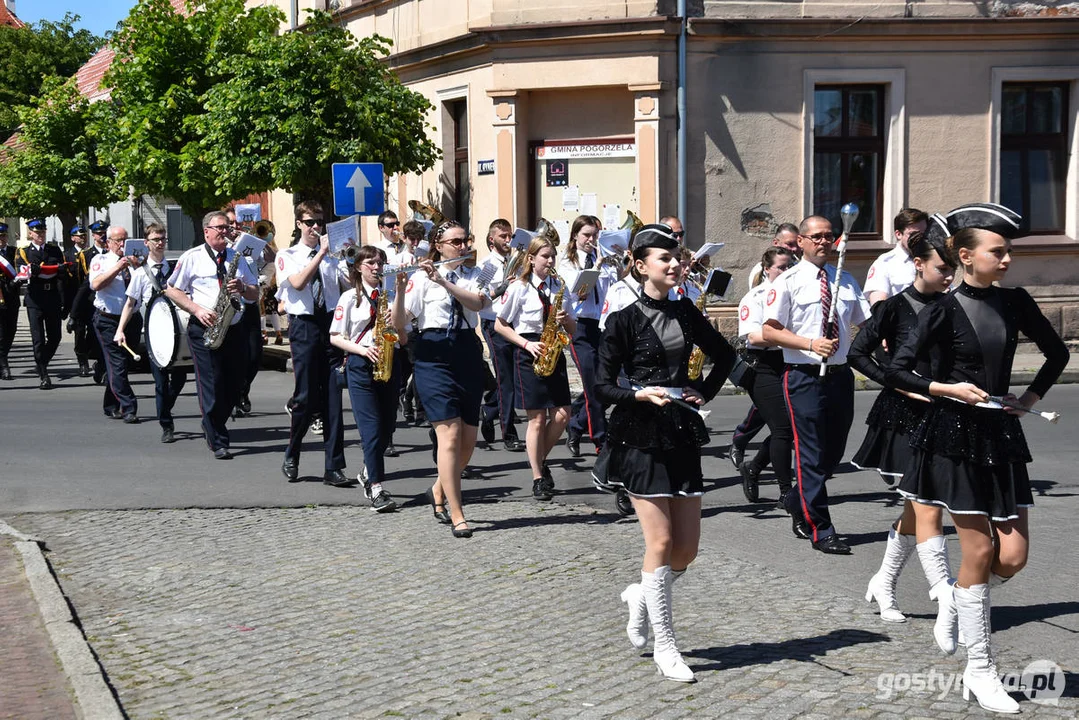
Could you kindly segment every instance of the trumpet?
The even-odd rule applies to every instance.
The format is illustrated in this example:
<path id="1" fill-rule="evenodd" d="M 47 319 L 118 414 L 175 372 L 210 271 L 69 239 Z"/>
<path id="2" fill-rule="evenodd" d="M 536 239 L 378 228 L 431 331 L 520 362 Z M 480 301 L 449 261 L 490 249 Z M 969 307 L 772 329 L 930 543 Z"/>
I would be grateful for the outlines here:
<path id="1" fill-rule="evenodd" d="M 258 238 L 266 241 L 271 244 L 273 243 L 275 234 L 275 227 L 272 221 L 265 219 L 255 222 L 252 232 Z"/>
<path id="2" fill-rule="evenodd" d="M 411 265 L 398 267 L 391 270 L 387 270 L 381 274 L 386 277 L 403 273 L 410 274 L 422 268 L 420 263 Z M 451 263 L 461 262 L 470 258 L 475 254 L 472 252 L 468 252 L 456 258 L 440 260 L 431 264 L 435 267 Z"/>

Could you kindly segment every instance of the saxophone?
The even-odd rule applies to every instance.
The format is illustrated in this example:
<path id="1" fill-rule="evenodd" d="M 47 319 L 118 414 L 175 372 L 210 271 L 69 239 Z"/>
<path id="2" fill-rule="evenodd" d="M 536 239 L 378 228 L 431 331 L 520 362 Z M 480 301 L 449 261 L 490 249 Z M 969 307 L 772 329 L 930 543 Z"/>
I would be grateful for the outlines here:
<path id="1" fill-rule="evenodd" d="M 700 347 L 695 345 L 692 349 L 688 362 L 687 375 L 692 382 L 697 380 L 702 376 L 704 361 L 704 354 Z M 703 289 L 696 302 L 697 309 L 703 313 L 707 300 L 707 296 Z"/>
<path id="2" fill-rule="evenodd" d="M 379 360 L 373 370 L 373 379 L 377 382 L 386 382 L 390 380 L 392 374 L 395 345 L 399 339 L 397 331 L 386 322 L 388 304 L 386 291 L 380 291 L 376 314 L 376 321 L 373 331 L 375 342 L 379 344 L 380 352 Z"/>
<path id="3" fill-rule="evenodd" d="M 565 283 L 561 283 L 561 287 L 556 294 L 549 311 L 539 342 L 545 346 L 543 353 L 535 359 L 533 367 L 535 374 L 540 377 L 549 377 L 554 371 L 565 347 L 570 343 L 570 338 L 558 322 L 557 317 L 561 311 L 565 289 Z M 547 282 L 558 277 L 552 269 Z"/>
<path id="4" fill-rule="evenodd" d="M 230 294 L 227 290 L 228 283 L 237 276 L 241 255 L 234 252 L 233 260 L 226 265 L 225 279 L 222 283 L 213 308 L 216 318 L 214 324 L 206 329 L 204 336 L 205 346 L 212 350 L 220 348 L 230 327 L 232 320 L 236 313 L 242 311 L 242 303 L 238 298 Z"/>

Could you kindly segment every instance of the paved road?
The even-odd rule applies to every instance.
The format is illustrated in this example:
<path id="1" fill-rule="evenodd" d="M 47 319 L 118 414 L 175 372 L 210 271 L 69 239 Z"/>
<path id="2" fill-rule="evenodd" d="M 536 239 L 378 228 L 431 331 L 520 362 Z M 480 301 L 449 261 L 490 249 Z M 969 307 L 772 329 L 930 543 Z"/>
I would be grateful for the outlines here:
<path id="1" fill-rule="evenodd" d="M 915 559 L 901 580 L 900 601 L 912 620 L 904 625 L 884 625 L 861 600 L 865 582 L 878 564 L 888 523 L 899 513 L 894 499 L 870 473 L 841 473 L 831 483 L 837 525 L 855 546 L 852 558 L 825 557 L 791 536 L 788 521 L 766 505 L 746 505 L 732 468 L 720 455 L 748 403 L 744 397 L 722 397 L 712 404 L 713 442 L 704 466 L 715 487 L 706 497 L 701 557 L 676 590 L 675 612 L 684 650 L 702 682 L 685 688 L 655 678 L 649 657 L 633 651 L 624 640 L 618 591 L 635 576 L 642 545 L 635 521 L 616 519 L 610 498 L 589 488 L 586 461 L 555 450 L 557 503 L 535 505 L 523 455 L 478 449 L 474 462 L 485 477 L 465 483 L 468 514 L 479 530 L 471 541 L 454 541 L 417 500 L 433 477 L 424 429 L 400 429 L 401 460 L 390 461 L 390 486 L 406 507 L 391 516 L 371 513 L 358 490 L 337 490 L 318 483 L 322 460 L 313 445 L 300 469 L 311 481 L 290 485 L 279 475 L 289 378 L 264 372 L 252 396 L 257 415 L 234 424 L 235 461 L 214 461 L 197 435 L 194 396 L 180 398 L 177 444 L 160 445 L 147 376 L 136 376 L 144 423 L 132 427 L 100 417 L 100 389 L 79 378 L 62 379 L 54 392 L 38 392 L 30 375 L 1 385 L 0 519 L 49 543 L 51 561 L 126 709 L 133 718 L 154 717 L 632 717 L 911 717 L 985 717 L 956 693 L 884 692 L 912 678 L 884 673 L 956 673 L 962 658 L 943 658 L 931 646 L 931 605 Z M 1023 703 L 1026 715 L 1073 718 L 1079 711 L 1079 603 L 1074 596 L 1079 558 L 1072 520 L 1079 512 L 1078 451 L 1067 419 L 1079 417 L 1079 386 L 1056 388 L 1044 404 L 1065 413 L 1061 426 L 1026 420 L 1036 489 L 1032 559 L 1022 576 L 995 594 L 993 619 L 1002 670 L 1021 671 L 1032 659 L 1052 659 L 1068 673 L 1066 696 L 1058 708 Z M 852 448 L 874 396 L 860 392 Z M 361 456 L 350 422 L 348 459 L 357 472 Z M 954 567 L 960 556 L 953 535 L 950 544 Z"/>

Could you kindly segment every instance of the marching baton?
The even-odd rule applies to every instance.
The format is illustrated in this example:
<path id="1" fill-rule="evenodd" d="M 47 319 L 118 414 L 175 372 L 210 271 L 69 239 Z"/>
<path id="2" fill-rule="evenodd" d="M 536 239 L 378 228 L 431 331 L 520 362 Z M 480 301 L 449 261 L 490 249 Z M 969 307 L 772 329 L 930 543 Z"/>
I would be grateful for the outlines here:
<path id="1" fill-rule="evenodd" d="M 835 281 L 832 288 L 828 317 L 825 325 L 826 335 L 834 322 L 838 300 L 838 292 L 845 259 L 848 235 L 859 214 L 859 207 L 853 203 L 848 203 L 841 207 L 841 217 L 843 228 L 838 244 L 838 256 Z M 826 374 L 827 357 L 822 356 L 819 377 L 823 378 Z"/>
<path id="2" fill-rule="evenodd" d="M 139 354 L 135 353 L 128 345 L 125 341 L 118 344 L 130 354 L 132 358 L 135 362 L 140 362 L 142 358 Z"/>
<path id="3" fill-rule="evenodd" d="M 711 414 L 711 410 L 705 410 L 678 397 L 672 396 L 668 391 L 665 397 L 670 401 L 700 415 L 703 420 Z M 637 384 L 631 384 L 631 389 L 635 391 L 645 389 L 645 386 Z M 666 391 L 672 390 L 670 388 L 660 388 Z"/>
<path id="4" fill-rule="evenodd" d="M 983 402 L 975 403 L 973 407 L 998 410 L 1010 409 L 1019 411 L 1027 414 L 1036 415 L 1044 419 L 1052 424 L 1057 424 L 1061 416 L 1059 412 L 1043 411 L 1034 410 L 1005 400 L 1003 396 L 989 396 L 988 400 Z M 949 398 L 957 402 L 968 404 L 963 401 L 956 398 Z"/>

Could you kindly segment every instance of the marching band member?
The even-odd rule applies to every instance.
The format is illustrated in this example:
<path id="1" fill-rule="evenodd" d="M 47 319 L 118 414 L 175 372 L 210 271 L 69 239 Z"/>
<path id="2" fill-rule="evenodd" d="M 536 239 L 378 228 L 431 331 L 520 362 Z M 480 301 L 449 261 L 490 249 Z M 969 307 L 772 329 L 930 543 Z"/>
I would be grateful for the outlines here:
<path id="1" fill-rule="evenodd" d="M 74 351 L 82 369 L 82 360 L 94 360 L 91 374 L 96 384 L 104 384 L 105 368 L 102 352 L 92 325 L 94 311 L 94 292 L 90 289 L 88 279 L 90 266 L 94 258 L 108 252 L 106 239 L 108 224 L 103 221 L 96 221 L 88 226 L 94 242 L 79 253 L 75 267 L 75 275 L 80 279 L 77 283 L 71 283 L 74 288 L 73 296 L 68 307 L 69 313 L 66 330 L 74 336 Z"/>
<path id="2" fill-rule="evenodd" d="M 57 245 L 45 242 L 46 223 L 43 218 L 33 218 L 27 222 L 30 243 L 17 251 L 17 270 L 30 273 L 24 298 L 32 341 L 34 358 L 40 382 L 39 389 L 50 389 L 53 385 L 47 369 L 60 343 L 62 304 L 61 286 L 66 276 L 63 253 Z"/>
<path id="3" fill-rule="evenodd" d="M 753 367 L 752 378 L 746 387 L 754 406 L 769 427 L 770 437 L 763 443 L 754 460 L 741 462 L 739 469 L 743 479 L 743 488 L 747 498 L 756 497 L 759 475 L 768 464 L 772 465 L 780 492 L 778 505 L 785 510 L 788 495 L 792 488 L 791 463 L 793 436 L 783 390 L 782 378 L 785 368 L 782 351 L 778 348 L 766 346 L 761 331 L 765 299 L 774 282 L 794 261 L 793 254 L 784 247 L 772 246 L 762 255 L 763 280 L 741 299 L 739 306 L 739 336 L 746 339 L 746 359 Z"/>
<path id="4" fill-rule="evenodd" d="M 67 321 L 66 326 L 69 333 L 73 331 L 74 325 L 71 315 L 78 289 L 88 279 L 88 266 L 83 266 L 80 261 L 80 257 L 87 248 L 87 230 L 77 224 L 70 232 L 72 246 L 64 251 L 65 266 L 68 271 L 68 277 L 64 285 L 62 318 Z M 79 367 L 79 376 L 84 377 L 89 377 L 91 372 L 87 355 L 76 342 L 75 354 Z"/>
<path id="5" fill-rule="evenodd" d="M 577 322 L 570 349 L 582 381 L 582 392 L 573 402 L 566 443 L 572 457 L 580 457 L 580 439 L 588 436 L 599 450 L 606 439 L 605 410 L 595 397 L 593 389 L 597 370 L 600 335 L 599 319 L 603 306 L 603 284 L 597 282 L 591 290 L 582 292 L 574 304 L 572 297 L 567 299 L 567 306 L 572 305 Z M 582 269 L 592 269 L 598 265 L 597 241 L 601 223 L 594 216 L 582 215 L 576 218 L 570 228 L 570 237 L 563 257 L 558 263 L 557 272 L 569 291 L 574 286 Z"/>
<path id="6" fill-rule="evenodd" d="M 551 270 L 556 260 L 556 249 L 552 241 L 539 237 L 530 243 L 519 280 L 511 283 L 499 308 L 494 330 L 517 349 L 515 373 L 520 392 L 519 403 L 527 413 L 526 448 L 533 477 L 533 498 L 543 501 L 551 500 L 554 482 L 545 460 L 569 423 L 570 392 L 565 355 L 559 350 L 553 373 L 545 377 L 535 374 L 534 364 L 537 359 L 555 350 L 540 342 L 551 312 L 556 312 L 555 323 L 572 333 L 577 329 L 572 303 L 564 300 L 561 309 L 552 308 L 554 295 L 566 287 L 566 279 L 553 277 Z"/>
<path id="7" fill-rule="evenodd" d="M 431 254 L 420 263 L 421 271 L 413 274 L 406 289 L 405 302 L 406 317 L 400 319 L 399 334 L 405 332 L 408 319 L 414 318 L 418 325 L 415 347 L 415 384 L 435 438 L 438 478 L 427 494 L 436 518 L 442 522 L 449 521 L 454 537 L 467 538 L 473 534 L 464 517 L 461 499 L 461 474 L 470 459 L 475 446 L 484 381 L 482 350 L 476 332 L 477 312 L 491 301 L 478 287 L 478 270 L 462 265 L 469 239 L 466 229 L 455 221 L 445 221 L 431 231 Z M 459 262 L 451 262 L 435 267 L 434 262 L 461 258 Z"/>
<path id="8" fill-rule="evenodd" d="M 405 424 L 415 424 L 420 427 L 431 427 L 426 420 L 421 402 L 417 399 L 413 374 L 414 368 L 414 342 L 415 328 L 409 328 L 409 341 L 402 347 L 401 360 L 401 376 L 399 381 L 402 411 Z M 415 249 L 424 239 L 426 235 L 426 228 L 422 223 L 413 220 L 405 223 L 402 227 L 402 232 L 410 248 L 410 254 L 405 264 L 411 264 L 415 262 Z"/>
<path id="9" fill-rule="evenodd" d="M 17 328 L 20 303 L 20 296 L 14 281 L 17 275 L 16 262 L 16 248 L 8 245 L 8 225 L 0 221 L 0 380 L 12 380 L 8 359 L 9 353 L 12 346 Z"/>
<path id="10" fill-rule="evenodd" d="M 904 208 L 895 217 L 893 222 L 895 247 L 877 258 L 870 266 L 864 288 L 864 293 L 871 306 L 900 292 L 914 283 L 916 271 L 909 245 L 912 234 L 917 233 L 923 234 L 927 231 L 929 216 L 923 211 L 912 208 Z"/>
<path id="11" fill-rule="evenodd" d="M 136 258 L 123 256 L 124 244 L 127 238 L 127 230 L 120 226 L 111 226 L 108 231 L 108 252 L 94 258 L 90 267 L 89 278 L 90 287 L 95 293 L 93 327 L 100 345 L 107 374 L 107 380 L 103 400 L 103 410 L 106 417 L 122 418 L 125 423 L 137 423 L 137 399 L 130 385 L 127 370 L 128 353 L 114 339 L 118 334 L 121 316 L 126 299 L 126 290 L 131 278 L 131 267 L 138 267 Z"/>
<path id="12" fill-rule="evenodd" d="M 494 369 L 496 387 L 486 395 L 482 408 L 481 433 L 489 447 L 494 439 L 494 421 L 497 416 L 505 449 L 514 452 L 524 449 L 514 424 L 515 346 L 495 330 L 496 309 L 505 304 L 507 287 L 502 287 L 502 283 L 508 283 L 513 278 L 505 278 L 505 271 L 511 252 L 512 227 L 508 221 L 500 218 L 493 221 L 489 227 L 486 241 L 490 252 L 484 262 L 484 266 L 494 266 L 494 273 L 488 284 L 492 304 L 480 310 L 481 328 Z"/>
<path id="13" fill-rule="evenodd" d="M 226 426 L 243 382 L 243 336 L 239 333 L 228 330 L 220 347 L 211 350 L 206 344 L 205 333 L 219 320 L 214 308 L 221 290 L 253 301 L 259 295 L 257 280 L 246 263 L 237 262 L 234 278 L 226 275 L 229 264 L 235 261 L 235 251 L 228 248 L 228 221 L 224 212 L 212 211 L 203 217 L 204 244 L 187 250 L 180 258 L 167 284 L 166 294 L 171 301 L 191 315 L 187 329 L 202 420 L 202 426 L 207 444 L 216 459 L 223 460 L 231 459 L 229 434 Z M 232 319 L 230 326 L 234 331 L 242 316 L 238 312 Z"/>
<path id="14" fill-rule="evenodd" d="M 623 262 L 614 266 L 614 280 L 608 285 L 600 317 L 600 327 L 601 331 L 605 330 L 607 322 L 614 313 L 634 303 L 639 298 L 641 290 L 640 284 L 630 271 L 631 267 L 628 263 L 632 261 L 631 255 L 628 250 Z"/>
<path id="15" fill-rule="evenodd" d="M 943 241 L 949 236 L 945 219 L 935 214 L 931 233 L 910 233 L 906 239 L 916 269 L 915 284 L 873 306 L 872 315 L 854 341 L 848 355 L 851 366 L 883 387 L 867 417 L 867 434 L 851 463 L 860 469 L 875 469 L 890 486 L 896 485 L 909 464 L 911 453 L 909 437 L 929 407 L 928 399 L 889 388 L 886 374 L 887 358 L 882 365 L 875 353 L 883 344 L 891 354 L 902 345 L 914 330 L 921 312 L 942 297 L 951 285 L 955 271 Z M 950 574 L 941 522 L 943 513 L 937 505 L 915 506 L 906 499 L 902 515 L 889 531 L 882 565 L 869 581 L 866 598 L 877 602 L 882 620 L 889 622 L 906 622 L 894 594 L 899 574 L 912 553 L 917 550 L 930 587 L 930 597 L 935 600 L 944 592 L 949 596 Z M 955 651 L 950 629 L 955 622 L 947 622 L 948 610 L 944 599 L 935 633 L 941 648 L 950 653 Z M 932 369 L 928 357 L 919 358 L 916 371 L 924 377 L 932 377 Z"/>
<path id="16" fill-rule="evenodd" d="M 292 356 L 295 384 L 291 401 L 290 436 L 281 470 L 289 482 L 297 482 L 302 442 L 317 412 L 322 419 L 324 451 L 324 484 L 346 488 L 356 483 L 342 472 L 345 465 L 343 416 L 339 369 L 342 361 L 341 352 L 330 342 L 330 327 L 343 283 L 348 279 L 338 260 L 329 255 L 329 236 L 319 234 L 325 229 L 322 207 L 314 201 L 304 201 L 295 206 L 294 215 L 300 238 L 294 246 L 276 253 L 277 283 L 282 290 L 289 323 L 288 331 Z"/>
<path id="17" fill-rule="evenodd" d="M 1034 502 L 1026 465 L 1032 460 L 1018 416 L 1044 396 L 1066 366 L 1070 352 L 1025 289 L 997 287 L 1011 266 L 1010 239 L 1018 235 L 1021 218 L 1005 207 L 986 203 L 963 206 L 946 216 L 953 236 L 946 241 L 947 252 L 965 270 L 962 285 L 920 314 L 915 331 L 895 353 L 886 377 L 894 386 L 909 392 L 963 401 L 935 401 L 911 435 L 913 458 L 897 490 L 915 503 L 938 505 L 949 511 L 958 535 L 963 557 L 952 593 L 959 628 L 966 640 L 967 662 L 963 677 L 964 699 L 972 692 L 983 709 L 1016 714 L 1019 707 L 1003 687 L 996 669 L 990 638 L 990 588 L 1010 579 L 1026 565 L 1029 548 L 1028 510 Z M 1013 357 L 1020 332 L 1033 341 L 1047 358 L 1026 391 L 1018 398 L 1009 393 Z M 916 362 L 928 352 L 935 362 L 932 377 L 916 375 Z M 1001 397 L 1004 410 L 973 406 L 992 397 Z M 943 607 L 949 598 L 937 600 Z"/>
<path id="18" fill-rule="evenodd" d="M 765 343 L 782 347 L 787 368 L 784 374 L 784 389 L 792 423 L 798 494 L 791 493 L 787 504 L 796 537 L 812 540 L 814 548 L 828 554 L 850 554 L 850 549 L 837 535 L 829 513 L 826 481 L 841 458 L 854 414 L 854 377 L 846 362 L 851 336 L 851 325 L 860 325 L 868 318 L 869 308 L 855 279 L 845 271 L 837 283 L 835 267 L 826 263 L 835 237 L 830 222 L 822 216 L 809 216 L 800 224 L 798 240 L 804 257 L 796 266 L 776 278 L 766 297 L 762 336 Z M 832 302 L 837 303 L 833 324 L 826 324 Z M 826 358 L 826 375 L 820 379 L 821 358 Z"/>
<path id="19" fill-rule="evenodd" d="M 393 228 L 385 245 L 381 247 L 386 255 L 386 264 L 399 267 L 414 264 L 413 246 L 424 238 L 425 227 L 417 221 L 407 221 L 398 231 Z M 409 380 L 412 375 L 413 367 L 406 339 L 401 352 L 395 354 L 394 363 L 395 384 L 398 389 L 399 400 L 402 407 L 408 390 Z M 396 419 L 399 406 L 395 404 L 392 410 L 393 416 L 388 441 L 383 455 L 394 458 L 400 455 L 394 444 L 393 435 L 396 429 Z"/>
<path id="20" fill-rule="evenodd" d="M 596 393 L 601 401 L 614 406 L 608 429 L 611 452 L 607 482 L 624 487 L 629 493 L 643 532 L 645 547 L 640 584 L 630 584 L 621 595 L 630 612 L 627 632 L 634 647 L 643 648 L 647 642 L 649 621 L 654 635 L 654 660 L 664 677 L 685 683 L 696 680 L 677 649 L 671 611 L 671 586 L 697 555 L 700 535 L 701 497 L 704 491 L 700 449 L 709 439 L 702 417 L 691 407 L 710 400 L 719 390 L 735 359 L 734 351 L 691 301 L 667 299 L 679 278 L 678 243 L 665 224 L 644 225 L 632 242 L 633 272 L 643 285 L 640 297 L 633 304 L 611 315 L 603 334 Z M 695 344 L 715 361 L 699 392 L 688 386 L 688 359 Z M 620 387 L 617 376 L 623 371 L 633 387 Z"/>
<path id="21" fill-rule="evenodd" d="M 263 345 L 261 305 L 261 288 L 258 300 L 251 302 L 243 300 L 244 309 L 240 326 L 237 331 L 244 336 L 245 364 L 244 378 L 234 413 L 234 417 L 242 417 L 251 413 L 250 389 L 260 369 L 263 352 Z M 275 256 L 268 242 L 259 257 L 245 256 L 241 261 L 248 265 L 253 275 L 261 282 L 263 267 L 273 263 Z M 234 247 L 242 231 L 237 221 L 234 207 L 229 207 L 225 210 L 230 228 L 229 247 Z"/>
<path id="22" fill-rule="evenodd" d="M 398 505 L 383 487 L 385 476 L 385 450 L 392 436 L 398 399 L 398 373 L 392 370 L 390 380 L 381 382 L 374 379 L 374 370 L 381 358 L 383 340 L 374 333 L 381 292 L 381 275 L 386 258 L 385 252 L 376 246 L 367 245 L 360 248 L 354 261 L 349 268 L 353 288 L 344 292 L 338 301 L 330 328 L 330 343 L 346 355 L 345 374 L 355 420 L 363 445 L 365 466 L 361 475 L 364 492 L 376 512 L 392 512 Z M 396 275 L 398 287 L 392 310 L 399 318 L 403 313 L 404 273 Z M 395 327 L 398 323 L 388 322 L 387 327 Z"/>
<path id="23" fill-rule="evenodd" d="M 127 298 L 113 340 L 117 344 L 126 343 L 125 330 L 131 318 L 141 311 L 143 320 L 150 303 L 155 296 L 164 293 L 172 268 L 164 256 L 167 242 L 165 226 L 160 223 L 151 223 L 145 230 L 148 259 L 139 270 L 133 272 L 126 293 Z M 170 443 L 174 442 L 174 427 L 172 409 L 187 380 L 187 368 L 162 369 L 151 360 L 150 367 L 155 384 L 155 398 L 158 421 L 162 429 L 161 443 Z"/>

